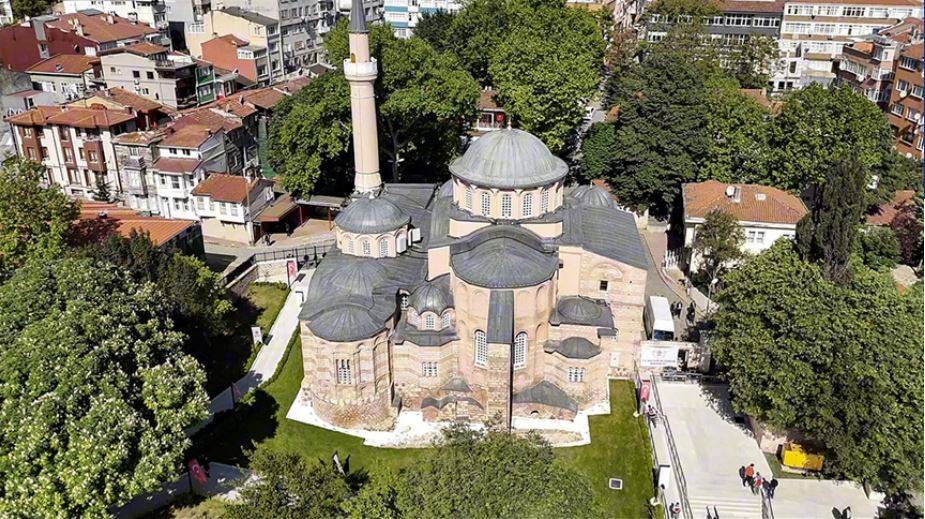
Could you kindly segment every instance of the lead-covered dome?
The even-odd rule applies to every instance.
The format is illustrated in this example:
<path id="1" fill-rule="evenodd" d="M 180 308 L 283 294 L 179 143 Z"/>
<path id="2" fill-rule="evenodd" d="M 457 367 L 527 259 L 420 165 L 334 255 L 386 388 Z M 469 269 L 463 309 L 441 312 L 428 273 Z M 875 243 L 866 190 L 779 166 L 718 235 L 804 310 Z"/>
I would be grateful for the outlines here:
<path id="1" fill-rule="evenodd" d="M 352 202 L 335 218 L 334 223 L 343 231 L 359 234 L 374 234 L 397 230 L 410 222 L 410 216 L 395 204 L 383 197 L 362 197 Z"/>
<path id="2" fill-rule="evenodd" d="M 564 161 L 552 154 L 540 139 L 525 131 L 514 129 L 507 129 L 490 132 L 481 137 L 472 144 L 465 153 L 450 164 L 449 169 L 457 177 L 476 186 L 505 189 L 516 189 L 537 187 L 551 184 L 564 178 L 568 170 L 568 166 Z"/>
<path id="3" fill-rule="evenodd" d="M 591 207 L 604 207 L 611 208 L 616 207 L 615 201 L 610 193 L 601 187 L 593 185 L 582 185 L 575 188 L 569 195 L 576 199 L 580 204 Z"/>
<path id="4" fill-rule="evenodd" d="M 428 311 L 440 314 L 445 310 L 452 306 L 452 299 L 447 292 L 448 287 L 443 287 L 444 283 L 424 283 L 411 293 L 409 300 L 409 305 L 416 310 L 419 314 Z"/>

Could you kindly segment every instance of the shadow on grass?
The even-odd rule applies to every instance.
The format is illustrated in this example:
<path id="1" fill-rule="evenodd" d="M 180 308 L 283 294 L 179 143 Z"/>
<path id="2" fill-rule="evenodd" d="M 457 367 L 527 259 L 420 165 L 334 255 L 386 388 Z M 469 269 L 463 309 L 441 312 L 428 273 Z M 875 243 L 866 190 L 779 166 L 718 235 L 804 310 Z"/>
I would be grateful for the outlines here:
<path id="1" fill-rule="evenodd" d="M 279 426 L 278 420 L 279 404 L 263 389 L 259 389 L 246 396 L 245 401 L 238 404 L 234 410 L 221 413 L 206 427 L 195 435 L 188 457 L 203 457 L 232 465 L 247 466 L 249 462 L 249 453 L 253 451 L 259 443 L 274 436 Z"/>
<path id="2" fill-rule="evenodd" d="M 206 390 L 211 397 L 226 389 L 235 381 L 244 376 L 257 351 L 254 346 L 250 329 L 257 321 L 262 311 L 245 296 L 234 301 L 234 308 L 229 318 L 228 333 L 222 335 L 199 337 L 201 346 L 193 348 L 193 354 L 202 365 L 207 375 Z"/>

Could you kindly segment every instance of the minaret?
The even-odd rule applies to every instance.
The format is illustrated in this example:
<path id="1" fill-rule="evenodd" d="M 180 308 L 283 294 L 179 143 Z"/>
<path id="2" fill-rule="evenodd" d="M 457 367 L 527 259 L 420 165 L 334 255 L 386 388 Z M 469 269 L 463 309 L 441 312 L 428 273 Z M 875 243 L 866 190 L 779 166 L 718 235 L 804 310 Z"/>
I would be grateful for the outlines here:
<path id="1" fill-rule="evenodd" d="M 357 193 L 371 193 L 377 191 L 382 184 L 379 167 L 377 129 L 374 84 L 377 74 L 377 63 L 375 58 L 370 57 L 368 29 L 362 0 L 352 0 L 352 4 L 348 29 L 350 57 L 344 61 L 343 70 L 350 87 L 355 170 L 354 188 Z"/>

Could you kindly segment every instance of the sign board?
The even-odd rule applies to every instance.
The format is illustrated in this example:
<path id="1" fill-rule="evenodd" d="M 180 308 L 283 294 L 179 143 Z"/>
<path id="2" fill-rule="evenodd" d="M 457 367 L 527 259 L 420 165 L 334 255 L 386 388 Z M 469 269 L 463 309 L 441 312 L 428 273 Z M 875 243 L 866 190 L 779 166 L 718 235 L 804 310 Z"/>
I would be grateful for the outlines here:
<path id="1" fill-rule="evenodd" d="M 673 343 L 669 341 L 658 341 L 657 345 L 655 341 L 646 341 L 641 344 L 640 353 L 640 367 L 647 368 L 651 368 L 678 367 L 678 355 L 679 347 L 678 343 Z"/>
<path id="2" fill-rule="evenodd" d="M 263 337 L 261 328 L 258 326 L 252 326 L 251 329 L 254 344 L 256 345 L 263 344 Z"/>
<path id="3" fill-rule="evenodd" d="M 290 259 L 286 263 L 287 275 L 287 279 L 289 286 L 297 278 L 298 268 L 296 259 Z"/>
<path id="4" fill-rule="evenodd" d="M 672 466 L 665 464 L 659 464 L 657 471 L 657 486 L 666 490 L 666 492 L 669 488 L 670 482 L 672 475 Z"/>

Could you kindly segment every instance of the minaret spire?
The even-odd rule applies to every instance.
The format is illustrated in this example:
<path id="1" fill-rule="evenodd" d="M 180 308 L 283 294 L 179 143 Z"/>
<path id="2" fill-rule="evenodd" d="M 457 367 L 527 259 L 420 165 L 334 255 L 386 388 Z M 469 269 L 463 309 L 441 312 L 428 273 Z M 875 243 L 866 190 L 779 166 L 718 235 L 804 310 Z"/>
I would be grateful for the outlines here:
<path id="1" fill-rule="evenodd" d="M 357 193 L 370 193 L 378 190 L 382 183 L 379 168 L 378 145 L 374 84 L 378 72 L 376 60 L 369 55 L 369 34 L 363 0 L 352 0 L 352 4 L 348 28 L 350 57 L 344 61 L 343 70 L 350 87 L 355 170 L 354 188 Z"/>

